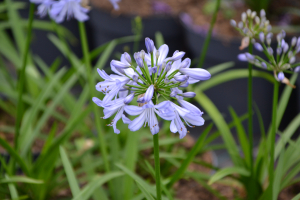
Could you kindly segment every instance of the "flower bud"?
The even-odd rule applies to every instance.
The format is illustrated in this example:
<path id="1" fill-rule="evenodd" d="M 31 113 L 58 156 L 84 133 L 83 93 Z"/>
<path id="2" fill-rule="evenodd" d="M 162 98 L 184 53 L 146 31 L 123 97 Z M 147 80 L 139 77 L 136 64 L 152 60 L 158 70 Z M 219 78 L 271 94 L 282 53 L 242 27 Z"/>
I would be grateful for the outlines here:
<path id="1" fill-rule="evenodd" d="M 300 66 L 296 66 L 298 67 L 295 67 L 294 72 L 299 73 L 300 71 Z"/>
<path id="2" fill-rule="evenodd" d="M 146 39 L 145 37 L 145 43 L 147 50 L 148 53 L 152 53 L 154 49 L 154 43 L 152 39 L 151 41 L 151 39 L 147 37 Z"/>
<path id="3" fill-rule="evenodd" d="M 157 50 L 155 54 L 157 60 L 159 58 L 160 54 L 161 53 Z"/>
<path id="4" fill-rule="evenodd" d="M 142 50 L 140 52 L 140 56 L 144 61 L 145 56 L 145 52 L 146 51 Z"/>
<path id="5" fill-rule="evenodd" d="M 258 43 L 254 43 L 254 47 L 259 51 L 263 51 L 263 49 L 262 45 Z"/>
<path id="6" fill-rule="evenodd" d="M 247 61 L 247 58 L 245 54 L 243 53 L 238 55 L 238 59 L 241 61 Z"/>
<path id="7" fill-rule="evenodd" d="M 167 72 L 171 69 L 171 65 L 172 65 L 169 61 L 169 64 L 168 62 L 165 68 L 165 72 Z"/>
<path id="8" fill-rule="evenodd" d="M 249 16 L 250 18 L 252 11 L 251 13 L 251 9 L 247 9 L 246 13 L 247 11 L 247 16 Z"/>
<path id="9" fill-rule="evenodd" d="M 141 68 L 144 68 L 144 64 L 142 58 L 141 57 L 137 57 L 136 60 L 137 65 Z"/>
<path id="10" fill-rule="evenodd" d="M 247 22 L 246 21 L 247 16 L 245 12 L 244 11 L 241 15 L 241 18 L 243 22 Z"/>
<path id="11" fill-rule="evenodd" d="M 266 42 L 270 47 L 271 43 L 271 38 L 266 38 Z"/>
<path id="12" fill-rule="evenodd" d="M 254 20 L 255 18 L 255 23 L 258 24 L 260 24 L 260 18 L 258 16 L 255 16 Z"/>
<path id="13" fill-rule="evenodd" d="M 264 23 L 264 26 L 268 26 L 270 23 L 269 19 L 268 21 L 267 19 Z"/>
<path id="14" fill-rule="evenodd" d="M 125 54 L 123 54 L 126 61 L 130 64 L 132 63 L 131 60 L 131 59 L 130 55 L 126 52 L 123 53 Z"/>
<path id="15" fill-rule="evenodd" d="M 165 84 L 169 83 L 171 81 L 167 78 L 165 78 L 164 81 Z"/>
<path id="16" fill-rule="evenodd" d="M 247 52 L 246 51 L 245 55 L 248 61 L 255 61 L 255 57 L 251 54 Z"/>
<path id="17" fill-rule="evenodd" d="M 286 70 L 291 68 L 291 65 L 287 63 L 283 65 L 280 69 L 282 70 Z"/>
<path id="18" fill-rule="evenodd" d="M 255 16 L 256 17 L 257 14 L 256 11 L 253 11 L 251 14 L 251 15 L 252 20 Z"/>
<path id="19" fill-rule="evenodd" d="M 295 46 L 297 42 L 297 38 L 295 37 L 293 37 L 291 41 L 291 46 L 294 47 Z"/>
<path id="20" fill-rule="evenodd" d="M 297 41 L 297 45 L 295 46 L 300 47 L 300 37 L 298 37 Z"/>
<path id="21" fill-rule="evenodd" d="M 131 93 L 131 94 L 127 96 L 124 100 L 125 105 L 126 104 L 129 104 L 133 99 L 135 95 L 135 93 Z"/>
<path id="22" fill-rule="evenodd" d="M 263 69 L 267 69 L 267 66 L 265 62 L 263 62 L 262 61 L 261 66 Z"/>
<path id="23" fill-rule="evenodd" d="M 184 59 L 181 63 L 181 64 L 179 68 L 186 68 L 190 66 L 191 60 L 188 58 Z"/>
<path id="24" fill-rule="evenodd" d="M 192 92 L 186 92 L 180 95 L 187 98 L 194 98 L 196 95 L 196 93 Z"/>
<path id="25" fill-rule="evenodd" d="M 272 26 L 270 25 L 268 25 L 267 28 L 267 32 L 270 32 L 272 30 Z"/>
<path id="26" fill-rule="evenodd" d="M 294 56 L 290 58 L 289 63 L 292 64 L 296 61 L 296 60 L 295 56 Z"/>
<path id="27" fill-rule="evenodd" d="M 279 72 L 278 75 L 278 80 L 281 81 L 285 78 L 284 73 L 283 72 Z"/>
<path id="28" fill-rule="evenodd" d="M 186 82 L 182 82 L 179 86 L 180 87 L 188 87 L 189 83 L 188 81 L 184 81 Z"/>
<path id="29" fill-rule="evenodd" d="M 278 56 L 279 55 L 282 53 L 282 48 L 278 47 L 277 47 L 276 51 Z"/>
<path id="30" fill-rule="evenodd" d="M 259 35 L 260 40 L 263 44 L 264 40 L 264 34 L 265 33 L 261 32 L 260 31 Z"/>
<path id="31" fill-rule="evenodd" d="M 230 25 L 234 27 L 236 27 L 236 21 L 232 19 L 230 21 Z"/>
<path id="32" fill-rule="evenodd" d="M 288 58 L 291 58 L 293 56 L 293 52 L 291 51 L 289 51 L 288 54 Z"/>
<path id="33" fill-rule="evenodd" d="M 285 42 L 283 46 L 282 46 L 284 54 L 285 53 L 288 51 L 289 47 L 290 46 L 286 43 Z"/>
<path id="34" fill-rule="evenodd" d="M 238 24 L 238 28 L 242 29 L 244 25 L 242 21 L 241 20 Z"/>
<path id="35" fill-rule="evenodd" d="M 268 46 L 267 51 L 269 55 L 273 55 L 273 50 L 270 46 L 269 48 Z"/>
<path id="36" fill-rule="evenodd" d="M 134 82 L 137 82 L 139 77 L 137 76 L 139 75 L 133 75 L 132 78 Z"/>
<path id="37" fill-rule="evenodd" d="M 265 10 L 263 8 L 260 12 L 261 19 L 262 18 L 266 16 Z"/>
<path id="38" fill-rule="evenodd" d="M 174 62 L 175 61 L 181 59 L 185 54 L 186 53 L 181 51 L 180 53 L 179 50 L 176 54 L 175 52 L 171 58 L 169 58 L 169 60 Z"/>

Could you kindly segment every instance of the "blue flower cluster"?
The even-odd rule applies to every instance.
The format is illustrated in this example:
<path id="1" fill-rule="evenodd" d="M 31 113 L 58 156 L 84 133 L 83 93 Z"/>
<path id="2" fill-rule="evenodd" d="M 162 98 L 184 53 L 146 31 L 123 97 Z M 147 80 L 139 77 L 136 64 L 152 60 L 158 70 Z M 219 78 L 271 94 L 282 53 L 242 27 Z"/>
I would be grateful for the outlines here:
<path id="1" fill-rule="evenodd" d="M 117 122 L 122 118 L 124 123 L 129 124 L 128 128 L 132 131 L 137 131 L 144 125 L 148 125 L 152 134 L 157 134 L 159 131 L 158 115 L 162 119 L 171 121 L 170 130 L 174 133 L 178 132 L 182 139 L 188 132 L 185 124 L 189 126 L 200 126 L 204 124 L 203 113 L 194 105 L 184 100 L 184 98 L 193 98 L 196 94 L 193 92 L 183 92 L 180 88 L 185 88 L 190 84 L 196 83 L 201 80 L 206 80 L 210 79 L 211 75 L 207 70 L 196 68 L 189 68 L 192 61 L 188 58 L 182 60 L 185 52 L 175 51 L 172 57 L 167 57 L 169 50 L 168 46 L 164 44 L 157 50 L 154 45 L 154 41 L 146 37 L 145 41 L 147 53 L 143 50 L 134 54 L 135 64 L 131 61 L 131 56 L 127 53 L 122 54 L 120 61 L 114 60 L 110 61 L 111 69 L 115 74 L 108 75 L 104 70 L 98 70 L 99 75 L 105 80 L 96 85 L 97 90 L 105 94 L 104 100 L 94 97 L 93 100 L 97 105 L 104 108 L 104 119 L 108 118 L 116 113 L 115 117 L 108 126 L 113 126 L 115 133 L 120 133 L 116 126 Z M 129 115 L 138 116 L 132 121 L 126 117 L 125 112 Z M 138 106 L 129 104 L 135 97 Z M 172 102 L 172 100 L 176 100 L 179 105 Z M 162 98 L 164 101 L 159 102 Z"/>
<path id="2" fill-rule="evenodd" d="M 90 17 L 86 14 L 89 12 L 89 6 L 82 1 L 80 0 L 61 0 L 57 1 L 53 0 L 30 0 L 31 3 L 37 4 L 39 5 L 37 9 L 37 15 L 38 15 L 42 18 L 49 14 L 50 18 L 51 18 L 57 22 L 55 23 L 60 23 L 64 21 L 66 17 L 67 21 L 73 17 L 79 21 L 83 22 L 88 20 L 89 18 Z M 110 0 L 115 9 L 119 8 L 117 3 L 121 0 Z"/>

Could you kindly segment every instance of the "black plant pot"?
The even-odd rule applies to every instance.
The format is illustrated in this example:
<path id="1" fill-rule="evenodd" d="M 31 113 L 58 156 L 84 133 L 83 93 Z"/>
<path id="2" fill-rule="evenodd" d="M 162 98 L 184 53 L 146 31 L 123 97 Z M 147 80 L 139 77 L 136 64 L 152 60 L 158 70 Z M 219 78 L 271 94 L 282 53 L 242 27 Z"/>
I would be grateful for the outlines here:
<path id="1" fill-rule="evenodd" d="M 125 16 L 121 15 L 117 17 L 113 16 L 109 13 L 105 11 L 98 9 L 92 9 L 90 12 L 91 19 L 89 21 L 92 31 L 93 48 L 97 47 L 116 38 L 133 35 L 132 28 L 132 21 L 135 16 Z M 175 18 L 168 16 L 154 16 L 150 18 L 143 18 L 142 20 L 143 28 L 142 37 L 139 43 L 138 52 L 142 49 L 146 50 L 144 40 L 146 36 L 154 40 L 155 38 L 155 32 L 160 31 L 164 38 L 165 43 L 169 46 L 169 55 L 172 55 L 175 50 L 184 50 L 183 45 L 182 38 L 182 29 L 180 24 Z M 130 52 L 133 53 L 133 42 L 123 44 L 116 47 L 112 55 L 117 52 L 122 53 L 124 52 L 124 46 L 129 47 Z"/>

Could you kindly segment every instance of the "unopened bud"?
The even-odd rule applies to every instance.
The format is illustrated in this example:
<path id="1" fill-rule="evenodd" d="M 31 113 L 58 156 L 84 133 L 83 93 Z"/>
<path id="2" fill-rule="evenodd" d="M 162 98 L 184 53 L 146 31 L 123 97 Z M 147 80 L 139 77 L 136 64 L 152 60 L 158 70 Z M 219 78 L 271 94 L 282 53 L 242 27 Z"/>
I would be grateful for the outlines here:
<path id="1" fill-rule="evenodd" d="M 263 8 L 260 12 L 260 16 L 263 17 L 267 16 L 266 15 L 265 10 Z"/>
<path id="2" fill-rule="evenodd" d="M 291 68 L 291 65 L 287 63 L 283 65 L 283 67 L 282 65 L 280 69 L 282 70 L 286 70 Z"/>
<path id="3" fill-rule="evenodd" d="M 180 95 L 187 98 L 194 98 L 196 95 L 196 93 L 192 92 L 186 92 Z"/>
<path id="4" fill-rule="evenodd" d="M 236 27 L 236 21 L 232 19 L 230 21 L 230 25 L 234 27 Z"/>
<path id="5" fill-rule="evenodd" d="M 160 54 L 161 53 L 157 50 L 155 54 L 157 60 L 159 58 Z"/>
<path id="6" fill-rule="evenodd" d="M 131 60 L 131 59 L 130 55 L 126 52 L 123 53 L 125 54 L 123 54 L 126 61 L 130 64 L 132 63 Z"/>
<path id="7" fill-rule="evenodd" d="M 174 90 L 170 93 L 170 97 L 174 97 L 178 94 L 176 90 Z"/>
<path id="8" fill-rule="evenodd" d="M 254 10 L 251 14 L 251 15 L 252 20 L 255 16 L 256 17 L 257 14 Z"/>
<path id="9" fill-rule="evenodd" d="M 300 66 L 297 66 L 294 70 L 294 72 L 299 73 L 300 71 Z"/>
<path id="10" fill-rule="evenodd" d="M 165 68 L 165 72 L 168 72 L 171 68 L 172 64 L 170 62 L 168 63 L 167 64 Z"/>
<path id="11" fill-rule="evenodd" d="M 297 42 L 297 38 L 295 37 L 293 37 L 291 41 L 291 46 L 294 47 L 295 46 Z"/>
<path id="12" fill-rule="evenodd" d="M 269 55 L 273 55 L 273 50 L 270 46 L 269 48 L 268 46 L 267 51 Z"/>
<path id="13" fill-rule="evenodd" d="M 189 67 L 189 66 L 191 62 L 192 61 L 188 58 L 187 58 L 183 60 L 180 66 L 180 68 L 185 68 Z"/>
<path id="14" fill-rule="evenodd" d="M 292 64 L 296 61 L 296 60 L 295 56 L 294 56 L 290 58 L 289 63 Z"/>
<path id="15" fill-rule="evenodd" d="M 263 51 L 263 49 L 262 45 L 258 43 L 254 43 L 254 47 L 259 51 Z"/>
<path id="16" fill-rule="evenodd" d="M 250 18 L 252 11 L 251 13 L 251 9 L 248 9 L 247 12 L 247 16 L 249 16 Z"/>
<path id="17" fill-rule="evenodd" d="M 146 51 L 142 50 L 140 52 L 140 56 L 144 61 L 145 56 L 145 52 Z"/>
<path id="18" fill-rule="evenodd" d="M 283 52 L 286 53 L 288 51 L 289 47 L 290 46 L 286 43 L 284 43 L 282 47 L 283 48 Z"/>
<path id="19" fill-rule="evenodd" d="M 261 65 L 262 68 L 267 69 L 267 66 L 265 62 L 262 62 Z"/>
<path id="20" fill-rule="evenodd" d="M 263 44 L 264 40 L 264 34 L 265 33 L 261 32 L 260 31 L 259 35 L 260 40 Z"/>
<path id="21" fill-rule="evenodd" d="M 137 82 L 139 77 L 137 75 L 133 75 L 132 78 L 134 82 Z"/>
<path id="22" fill-rule="evenodd" d="M 279 72 L 277 76 L 279 81 L 282 81 L 285 77 L 283 72 Z"/>
<path id="23" fill-rule="evenodd" d="M 242 29 L 244 24 L 243 23 L 241 20 L 238 24 L 238 28 Z"/>
<path id="24" fill-rule="evenodd" d="M 276 51 L 278 56 L 279 55 L 282 53 L 282 48 L 278 47 L 277 47 Z"/>
<path id="25" fill-rule="evenodd" d="M 270 32 L 272 30 L 272 26 L 270 25 L 268 25 L 267 28 L 267 32 Z"/>
<path id="26" fill-rule="evenodd" d="M 167 78 L 165 78 L 164 81 L 165 84 L 169 83 L 171 81 Z"/>
<path id="27" fill-rule="evenodd" d="M 257 16 L 255 16 L 255 22 L 256 24 L 260 24 L 260 18 Z"/>
<path id="28" fill-rule="evenodd" d="M 148 53 L 152 53 L 154 49 L 154 43 L 152 39 L 151 41 L 151 39 L 147 37 L 146 39 L 145 37 L 145 43 Z"/>
<path id="29" fill-rule="evenodd" d="M 244 11 L 241 15 L 241 18 L 243 22 L 247 22 L 246 21 L 247 16 L 245 12 Z"/>

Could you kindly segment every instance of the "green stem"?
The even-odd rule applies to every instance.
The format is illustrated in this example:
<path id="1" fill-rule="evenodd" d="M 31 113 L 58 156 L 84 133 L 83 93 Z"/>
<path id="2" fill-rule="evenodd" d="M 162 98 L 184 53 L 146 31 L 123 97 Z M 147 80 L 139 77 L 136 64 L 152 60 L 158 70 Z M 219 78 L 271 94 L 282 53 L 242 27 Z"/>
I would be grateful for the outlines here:
<path id="1" fill-rule="evenodd" d="M 20 133 L 20 128 L 23 115 L 23 104 L 22 97 L 24 89 L 26 76 L 26 70 L 28 55 L 30 46 L 32 30 L 32 27 L 34 16 L 35 5 L 32 3 L 30 5 L 29 18 L 28 25 L 28 29 L 25 48 L 24 52 L 22 65 L 21 70 L 19 73 L 18 90 L 18 95 L 17 114 L 16 121 L 15 130 L 14 147 L 17 152 L 18 150 L 18 141 Z"/>
<path id="2" fill-rule="evenodd" d="M 161 188 L 160 171 L 160 167 L 159 150 L 159 142 L 158 133 L 153 135 L 154 152 L 155 164 L 155 176 L 156 186 L 157 200 L 161 200 Z"/>
<path id="3" fill-rule="evenodd" d="M 95 85 L 93 77 L 91 71 L 92 73 L 91 67 L 89 53 L 88 44 L 85 29 L 84 23 L 83 22 L 79 22 L 79 27 L 81 42 L 84 59 L 89 87 L 91 96 L 90 100 L 91 102 L 95 118 L 97 133 L 98 131 L 98 135 L 100 146 L 100 151 L 102 155 L 104 162 L 106 172 L 110 172 L 110 168 L 108 160 L 106 143 L 104 137 L 104 132 L 101 127 L 101 125 L 99 113 L 97 110 L 97 105 L 92 102 L 92 97 L 96 96 L 95 95 L 95 89 L 94 85 Z"/>
<path id="4" fill-rule="evenodd" d="M 248 74 L 248 126 L 249 144 L 249 148 L 250 156 L 249 161 L 250 159 L 250 167 L 252 174 L 253 172 L 253 155 L 252 157 L 253 151 L 253 124 L 252 101 L 253 103 L 252 94 L 252 65 L 250 62 L 248 65 L 249 76 Z M 252 54 L 253 48 L 253 46 L 250 42 L 249 47 L 249 53 Z"/>
<path id="5" fill-rule="evenodd" d="M 276 128 L 276 124 L 277 106 L 278 100 L 279 86 L 279 82 L 275 80 L 274 85 L 273 99 L 272 116 L 272 125 L 271 138 L 270 155 L 269 174 L 269 185 L 271 192 L 270 191 L 271 198 L 269 199 L 274 199 L 273 194 L 273 190 L 274 172 L 274 164 L 275 164 L 274 160 L 275 144 Z"/>
<path id="6" fill-rule="evenodd" d="M 222 0 L 217 0 L 217 1 L 214 13 L 213 14 L 212 20 L 211 21 L 210 26 L 207 37 L 206 38 L 202 49 L 200 55 L 200 59 L 198 64 L 198 68 L 201 68 L 203 65 L 206 55 L 212 33 L 213 28 L 216 21 L 217 16 L 220 5 L 220 1 Z"/>

